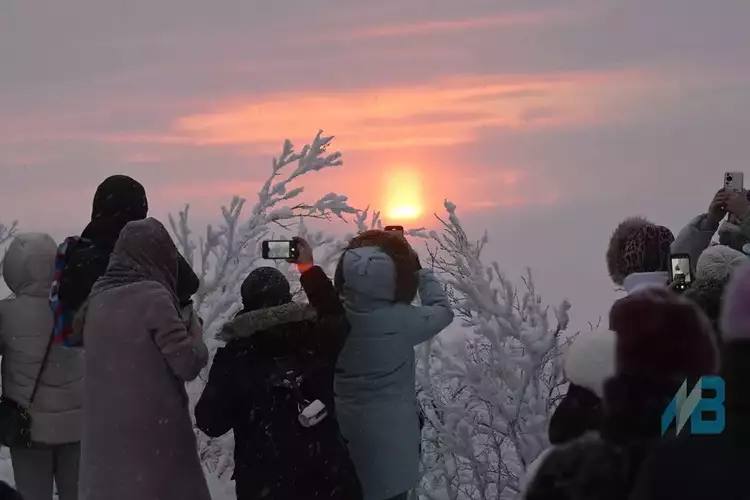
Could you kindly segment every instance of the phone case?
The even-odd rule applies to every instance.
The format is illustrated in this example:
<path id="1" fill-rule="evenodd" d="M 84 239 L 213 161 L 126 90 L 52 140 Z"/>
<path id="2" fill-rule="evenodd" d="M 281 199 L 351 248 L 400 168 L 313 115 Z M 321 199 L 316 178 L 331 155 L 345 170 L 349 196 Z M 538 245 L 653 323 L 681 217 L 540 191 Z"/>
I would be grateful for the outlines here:
<path id="1" fill-rule="evenodd" d="M 742 192 L 744 188 L 744 172 L 725 172 L 724 185 L 725 189 L 729 191 Z"/>

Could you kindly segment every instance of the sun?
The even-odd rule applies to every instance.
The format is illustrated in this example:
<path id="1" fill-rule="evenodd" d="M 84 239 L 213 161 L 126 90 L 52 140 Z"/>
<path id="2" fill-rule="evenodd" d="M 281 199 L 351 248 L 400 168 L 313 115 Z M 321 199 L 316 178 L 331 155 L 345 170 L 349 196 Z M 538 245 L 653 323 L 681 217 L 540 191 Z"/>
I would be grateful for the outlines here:
<path id="1" fill-rule="evenodd" d="M 423 210 L 422 187 L 422 181 L 420 173 L 414 168 L 395 168 L 388 173 L 386 186 L 385 201 L 385 214 L 392 222 L 407 220 L 413 220 L 419 218 L 422 214 Z"/>

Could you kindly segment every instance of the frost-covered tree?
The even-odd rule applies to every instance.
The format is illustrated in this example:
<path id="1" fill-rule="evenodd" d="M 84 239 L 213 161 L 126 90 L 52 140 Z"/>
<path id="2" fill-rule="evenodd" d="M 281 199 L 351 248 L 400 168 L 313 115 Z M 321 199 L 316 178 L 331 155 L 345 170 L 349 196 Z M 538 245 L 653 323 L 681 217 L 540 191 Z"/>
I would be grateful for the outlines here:
<path id="1" fill-rule="evenodd" d="M 546 421 L 562 386 L 560 355 L 569 306 L 566 302 L 554 311 L 558 324 L 553 328 L 528 272 L 524 280 L 524 292 L 519 292 L 499 270 L 498 264 L 484 265 L 481 255 L 488 235 L 476 242 L 470 241 L 458 219 L 454 205 L 446 202 L 448 217 L 439 233 L 416 228 L 407 234 L 428 241 L 428 265 L 432 265 L 445 279 L 446 287 L 468 338 L 459 351 L 442 345 L 440 338 L 419 348 L 418 396 L 428 418 L 423 441 L 425 476 L 419 492 L 422 498 L 481 499 L 509 498 L 517 494 L 525 468 L 546 445 Z M 358 210 L 349 205 L 346 196 L 330 193 L 313 202 L 302 202 L 304 175 L 342 164 L 341 153 L 326 153 L 332 139 L 319 134 L 298 153 L 287 140 L 249 211 L 244 198 L 235 197 L 221 211 L 220 224 L 208 226 L 197 239 L 190 227 L 189 205 L 169 221 L 179 249 L 201 278 L 201 288 L 195 297 L 195 306 L 204 321 L 205 338 L 212 355 L 220 344 L 213 338 L 221 325 L 238 311 L 242 279 L 254 268 L 260 265 L 260 243 L 263 239 L 301 236 L 310 242 L 316 252 L 316 262 L 332 275 L 336 262 L 351 236 L 369 229 L 382 228 L 380 213 L 369 208 Z M 215 499 L 233 499 L 233 486 L 229 479 L 233 466 L 231 434 L 218 439 L 210 439 L 198 432 L 199 450 Z M 339 237 L 313 228 L 305 221 L 316 220 L 345 221 L 352 230 Z M 188 388 L 193 403 L 200 394 L 207 378 L 205 372 Z M 297 274 L 284 261 L 276 263 L 296 287 Z"/>
<path id="2" fill-rule="evenodd" d="M 470 240 L 457 215 L 455 206 L 446 200 L 447 220 L 439 219 L 443 230 L 430 233 L 432 245 L 428 244 L 431 264 L 443 277 L 458 319 L 466 330 L 466 339 L 459 351 L 444 347 L 441 337 L 421 347 L 417 378 L 420 402 L 427 420 L 423 440 L 424 476 L 420 491 L 422 498 L 477 499 L 517 498 L 526 468 L 548 444 L 546 434 L 547 420 L 564 386 L 562 375 L 561 354 L 567 344 L 564 334 L 568 324 L 569 303 L 565 301 L 553 311 L 555 325 L 551 325 L 549 308 L 543 306 L 529 270 L 523 278 L 523 286 L 520 290 L 501 272 L 498 263 L 483 263 L 482 252 L 488 240 L 487 232 L 477 241 Z"/>
<path id="3" fill-rule="evenodd" d="M 4 253 L 3 251 L 6 244 L 14 237 L 17 230 L 17 222 L 13 222 L 9 227 L 1 223 L 0 224 L 0 279 L 2 279 L 3 271 L 3 257 Z"/>

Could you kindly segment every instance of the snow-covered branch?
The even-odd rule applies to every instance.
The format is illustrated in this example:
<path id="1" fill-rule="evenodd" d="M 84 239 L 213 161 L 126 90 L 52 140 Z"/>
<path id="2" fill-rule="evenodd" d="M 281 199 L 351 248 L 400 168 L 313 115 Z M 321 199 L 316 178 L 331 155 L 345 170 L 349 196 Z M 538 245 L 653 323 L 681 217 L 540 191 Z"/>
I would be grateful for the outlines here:
<path id="1" fill-rule="evenodd" d="M 501 272 L 498 263 L 483 263 L 482 253 L 490 238 L 486 232 L 478 239 L 472 240 L 465 231 L 458 217 L 455 204 L 445 201 L 447 218 L 437 217 L 443 230 L 431 232 L 428 250 L 432 267 L 442 275 L 461 323 L 468 331 L 462 352 L 447 348 L 438 340 L 423 347 L 418 364 L 419 399 L 427 418 L 424 491 L 439 485 L 449 498 L 466 499 L 508 498 L 518 493 L 525 469 L 548 444 L 546 436 L 547 417 L 563 385 L 561 355 L 567 343 L 563 336 L 567 328 L 570 305 L 566 300 L 553 311 L 554 325 L 550 321 L 550 310 L 541 303 L 530 270 L 522 277 L 523 286 L 519 289 Z"/>
<path id="2" fill-rule="evenodd" d="M 329 219 L 333 217 L 344 220 L 347 214 L 358 215 L 358 211 L 349 205 L 347 197 L 336 193 L 329 193 L 312 202 L 299 201 L 305 188 L 292 185 L 307 174 L 342 165 L 341 152 L 327 153 L 333 137 L 318 132 L 310 144 L 306 145 L 298 153 L 289 140 L 284 141 L 280 155 L 273 158 L 269 175 L 256 196 L 256 201 L 247 216 L 243 216 L 246 199 L 235 196 L 228 205 L 221 207 L 221 219 L 218 225 L 208 225 L 203 235 L 196 242 L 190 227 L 189 205 L 179 212 L 177 217 L 170 215 L 169 220 L 179 249 L 201 278 L 201 288 L 195 298 L 195 304 L 204 321 L 207 337 L 211 339 L 217 328 L 236 309 L 241 281 L 256 264 L 260 256 L 260 241 L 276 232 L 293 235 L 304 218 Z"/>

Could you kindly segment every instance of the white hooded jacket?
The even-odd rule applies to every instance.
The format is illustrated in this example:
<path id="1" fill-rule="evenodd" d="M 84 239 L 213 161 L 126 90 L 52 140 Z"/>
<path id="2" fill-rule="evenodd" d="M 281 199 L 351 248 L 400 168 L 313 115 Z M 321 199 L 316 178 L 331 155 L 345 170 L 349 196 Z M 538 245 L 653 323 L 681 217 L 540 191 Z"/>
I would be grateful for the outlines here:
<path id="1" fill-rule="evenodd" d="M 28 406 L 35 381 L 38 375 L 53 326 L 53 315 L 48 302 L 49 291 L 54 271 L 54 261 L 57 248 L 53 239 L 46 234 L 29 233 L 18 235 L 9 247 L 3 266 L 5 280 L 15 297 L 0 301 L 0 353 L 2 357 L 2 387 L 3 395 L 24 406 Z M 31 411 L 32 423 L 32 441 L 49 445 L 80 442 L 81 430 L 82 387 L 84 371 L 82 350 L 53 344 Z"/>
<path id="2" fill-rule="evenodd" d="M 422 305 L 418 306 L 395 302 L 396 268 L 391 258 L 377 247 L 363 247 L 347 251 L 342 263 L 345 280 L 343 294 L 344 304 L 351 329 L 347 340 L 339 355 L 335 379 L 336 411 L 342 434 L 347 441 L 351 456 L 363 488 L 364 500 L 381 500 L 401 494 L 416 486 L 419 478 L 419 452 L 420 434 L 415 387 L 415 363 L 414 346 L 430 339 L 451 323 L 453 316 L 449 302 L 441 285 L 428 269 L 419 270 L 419 294 Z"/>

